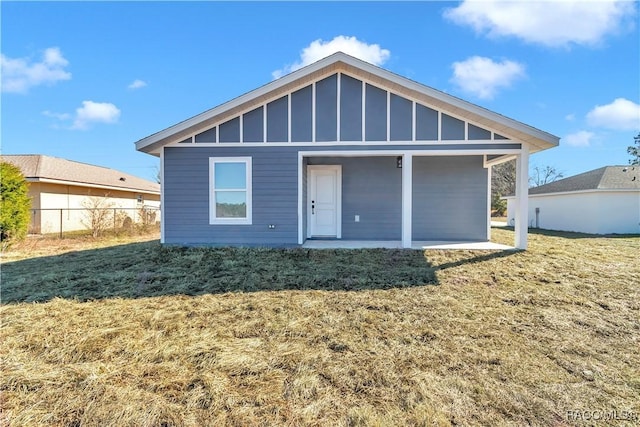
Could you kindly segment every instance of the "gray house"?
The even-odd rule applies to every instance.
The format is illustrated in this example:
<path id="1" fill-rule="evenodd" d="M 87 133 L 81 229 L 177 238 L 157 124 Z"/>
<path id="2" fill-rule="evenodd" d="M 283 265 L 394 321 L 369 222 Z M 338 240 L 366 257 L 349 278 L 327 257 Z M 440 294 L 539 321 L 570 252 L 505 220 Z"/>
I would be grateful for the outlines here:
<path id="1" fill-rule="evenodd" d="M 557 137 L 339 52 L 221 105 L 138 141 L 135 148 L 161 158 L 162 190 L 162 240 L 163 244 L 291 246 L 302 245 L 307 239 L 388 240 L 407 248 L 420 241 L 488 241 L 490 237 L 490 166 L 511 159 L 517 159 L 516 226 L 515 247 L 527 248 L 527 207 L 528 155 L 558 145 Z"/>

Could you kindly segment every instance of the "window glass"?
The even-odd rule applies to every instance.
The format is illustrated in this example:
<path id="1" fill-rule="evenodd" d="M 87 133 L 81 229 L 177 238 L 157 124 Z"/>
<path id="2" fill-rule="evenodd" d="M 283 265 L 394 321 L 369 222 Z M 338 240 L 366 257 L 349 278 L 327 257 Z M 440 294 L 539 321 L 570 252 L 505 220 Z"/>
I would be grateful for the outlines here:
<path id="1" fill-rule="evenodd" d="M 215 164 L 215 173 L 214 177 L 216 190 L 227 189 L 242 189 L 246 188 L 246 164 L 243 162 L 234 163 L 228 162 L 220 162 Z"/>
<path id="2" fill-rule="evenodd" d="M 227 225 L 252 224 L 252 163 L 250 157 L 211 157 L 210 162 L 210 224 L 223 224 Z"/>
<path id="3" fill-rule="evenodd" d="M 215 191 L 216 209 L 216 218 L 246 218 L 247 211 L 246 196 L 246 191 Z"/>

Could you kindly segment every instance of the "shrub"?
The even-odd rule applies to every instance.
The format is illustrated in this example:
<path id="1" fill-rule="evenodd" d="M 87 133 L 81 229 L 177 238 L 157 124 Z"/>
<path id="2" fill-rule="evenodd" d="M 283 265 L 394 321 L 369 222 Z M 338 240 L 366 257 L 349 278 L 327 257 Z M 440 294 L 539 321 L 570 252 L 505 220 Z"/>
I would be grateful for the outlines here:
<path id="1" fill-rule="evenodd" d="M 27 233 L 30 220 L 30 215 L 31 201 L 28 195 L 28 185 L 19 168 L 7 162 L 0 162 L 0 238 L 3 248 L 9 245 L 12 241 L 21 239 L 25 237 Z"/>
<path id="2" fill-rule="evenodd" d="M 108 194 L 105 194 L 104 197 L 94 196 L 89 197 L 81 203 L 86 210 L 84 215 L 85 217 L 82 222 L 92 233 L 93 238 L 98 237 L 106 231 L 109 227 L 113 225 L 114 217 L 113 209 L 114 205 L 108 198 Z"/>
<path id="3" fill-rule="evenodd" d="M 506 214 L 507 208 L 507 201 L 502 199 L 501 198 L 499 194 L 494 194 L 492 197 L 492 203 L 491 208 L 494 216 L 503 216 Z"/>

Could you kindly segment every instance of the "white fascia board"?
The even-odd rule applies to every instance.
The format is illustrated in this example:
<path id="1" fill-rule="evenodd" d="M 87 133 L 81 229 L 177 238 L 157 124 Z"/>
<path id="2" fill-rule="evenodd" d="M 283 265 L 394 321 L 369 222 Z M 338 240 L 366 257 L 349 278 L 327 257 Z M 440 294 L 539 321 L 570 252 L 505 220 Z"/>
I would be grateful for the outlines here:
<path id="1" fill-rule="evenodd" d="M 558 192 L 551 193 L 529 194 L 528 197 L 531 198 L 543 197 L 556 196 L 567 196 L 579 194 L 600 193 L 639 193 L 640 196 L 640 189 L 588 189 L 586 190 L 581 190 Z M 504 196 L 500 199 L 507 200 L 514 199 L 516 196 Z"/>
<path id="2" fill-rule="evenodd" d="M 528 196 L 531 198 L 539 197 L 558 196 L 562 196 L 578 194 L 597 193 L 640 193 L 640 189 L 589 189 L 585 190 L 580 190 L 560 192 L 547 193 L 531 194 Z"/>
<path id="3" fill-rule="evenodd" d="M 162 193 L 159 191 L 155 191 L 139 189 L 122 187 L 110 186 L 97 184 L 85 183 L 78 182 L 72 181 L 60 180 L 44 178 L 27 178 L 26 180 L 29 182 L 36 182 L 56 184 L 73 186 L 89 188 L 95 188 L 127 192 L 146 194 L 159 195 Z"/>

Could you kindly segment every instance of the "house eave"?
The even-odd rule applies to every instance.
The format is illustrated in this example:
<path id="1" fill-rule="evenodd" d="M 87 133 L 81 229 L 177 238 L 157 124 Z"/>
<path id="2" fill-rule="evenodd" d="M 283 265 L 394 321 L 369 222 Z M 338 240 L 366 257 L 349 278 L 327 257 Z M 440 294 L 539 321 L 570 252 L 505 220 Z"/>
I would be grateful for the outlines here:
<path id="1" fill-rule="evenodd" d="M 558 146 L 559 137 L 535 128 L 520 122 L 393 73 L 340 52 L 332 55 L 282 77 L 234 99 L 135 142 L 136 150 L 159 156 L 161 147 L 173 142 L 177 142 L 190 137 L 198 131 L 213 126 L 224 116 L 228 116 L 236 112 L 241 113 L 244 109 L 261 102 L 267 102 L 277 96 L 314 80 L 326 74 L 341 71 L 349 72 L 373 81 L 378 81 L 391 89 L 401 92 L 413 92 L 414 97 L 421 99 L 425 102 L 446 112 L 491 127 L 505 136 L 529 144 L 531 153 Z"/>
<path id="2" fill-rule="evenodd" d="M 130 192 L 135 193 L 155 195 L 159 196 L 161 191 L 157 191 L 126 187 L 111 186 L 98 184 L 87 183 L 74 181 L 53 179 L 48 178 L 32 177 L 26 177 L 26 182 L 34 182 L 54 184 L 74 186 L 88 188 L 93 188 L 117 191 Z"/>
<path id="3" fill-rule="evenodd" d="M 592 189 L 578 190 L 557 192 L 553 192 L 534 194 L 530 194 L 527 196 L 531 198 L 542 197 L 554 196 L 573 195 L 577 194 L 600 193 L 640 193 L 640 189 L 618 188 L 599 188 L 597 189 Z M 515 196 L 504 196 L 500 199 L 507 200 L 515 198 Z"/>

